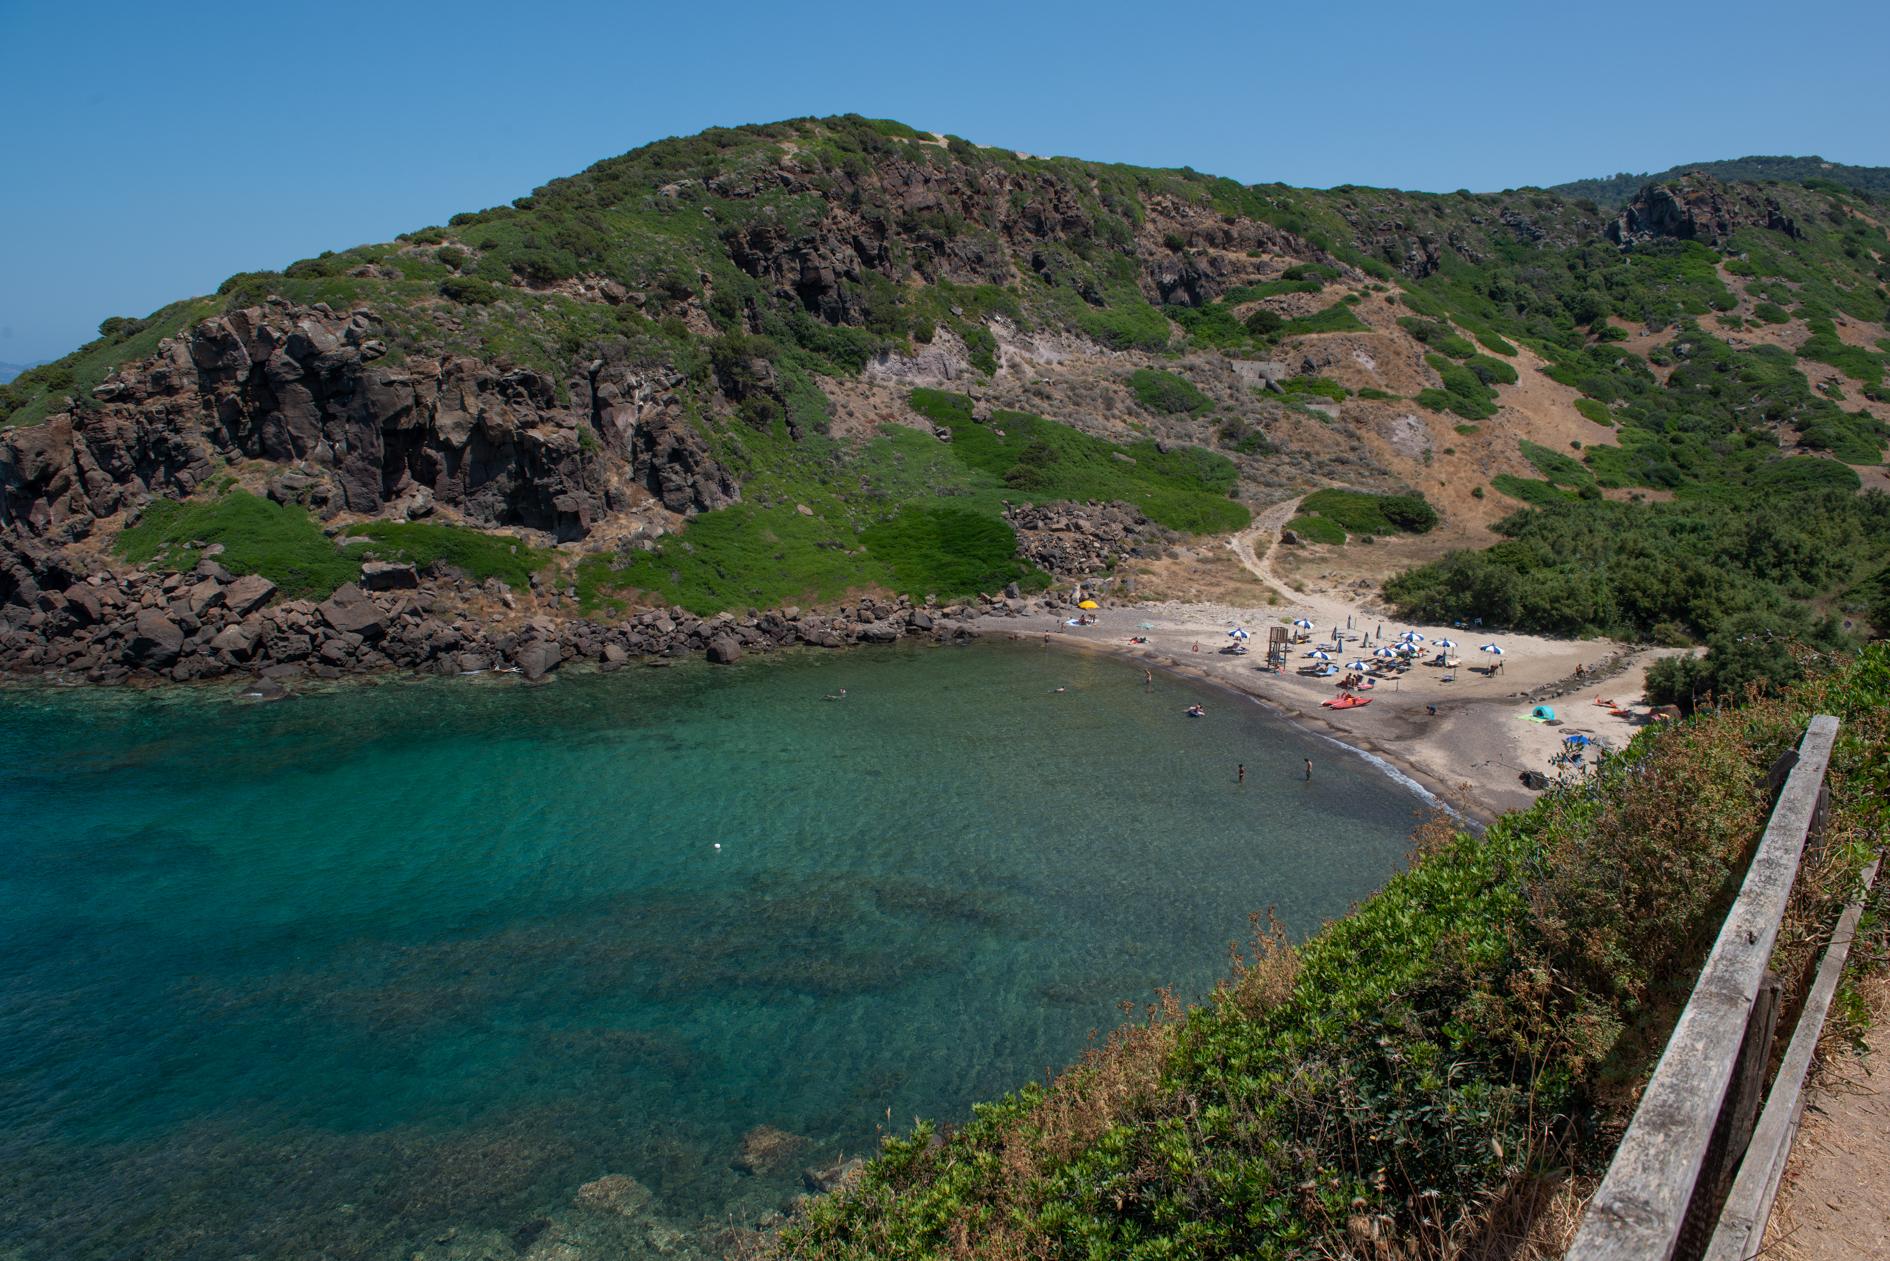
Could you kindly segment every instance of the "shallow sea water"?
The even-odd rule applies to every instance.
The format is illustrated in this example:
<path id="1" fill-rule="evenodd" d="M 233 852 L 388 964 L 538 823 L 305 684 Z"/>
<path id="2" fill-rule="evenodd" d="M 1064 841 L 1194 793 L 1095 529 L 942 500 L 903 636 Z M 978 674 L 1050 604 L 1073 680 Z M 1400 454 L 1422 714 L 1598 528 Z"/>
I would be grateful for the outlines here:
<path id="1" fill-rule="evenodd" d="M 353 684 L 265 706 L 217 692 L 0 691 L 0 1258 L 200 1258 L 510 1256 L 584 1227 L 569 1220 L 576 1188 L 609 1173 L 633 1176 L 655 1194 L 642 1216 L 706 1237 L 718 1224 L 751 1224 L 801 1191 L 801 1170 L 872 1150 L 880 1129 L 964 1117 L 970 1106 L 1064 1063 L 1162 985 L 1199 997 L 1225 969 L 1227 947 L 1268 906 L 1299 936 L 1371 892 L 1401 865 L 1422 799 L 1366 762 L 1243 701 L 1112 661 L 1005 642 L 958 648 L 904 647 L 561 677 L 536 688 L 502 677 Z M 730 1167 L 745 1133 L 763 1124 L 806 1139 L 779 1167 L 751 1174 Z"/>

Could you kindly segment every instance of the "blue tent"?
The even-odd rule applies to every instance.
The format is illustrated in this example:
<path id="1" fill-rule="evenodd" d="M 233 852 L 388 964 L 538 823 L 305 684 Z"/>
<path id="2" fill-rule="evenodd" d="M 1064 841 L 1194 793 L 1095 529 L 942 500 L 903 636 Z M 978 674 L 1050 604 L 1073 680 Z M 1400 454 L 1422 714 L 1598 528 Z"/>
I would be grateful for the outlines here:
<path id="1" fill-rule="evenodd" d="M 1533 718 L 1545 720 L 1553 720 L 1557 717 L 1554 709 L 1545 705 L 1536 705 L 1529 714 Z"/>

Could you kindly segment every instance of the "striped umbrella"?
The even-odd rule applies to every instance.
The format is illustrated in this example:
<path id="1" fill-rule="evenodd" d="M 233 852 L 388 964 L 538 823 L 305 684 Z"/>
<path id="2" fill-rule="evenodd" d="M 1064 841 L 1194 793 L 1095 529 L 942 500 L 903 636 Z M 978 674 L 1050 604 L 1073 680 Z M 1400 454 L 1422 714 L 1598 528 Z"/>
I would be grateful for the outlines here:
<path id="1" fill-rule="evenodd" d="M 1304 629 L 1311 629 L 1314 624 L 1309 620 L 1302 618 L 1295 618 L 1291 624 L 1296 627 Z"/>
<path id="2" fill-rule="evenodd" d="M 1314 650 L 1307 655 L 1312 659 L 1324 661 L 1328 661 L 1332 659 L 1331 654 L 1322 650 Z"/>
<path id="3" fill-rule="evenodd" d="M 1346 668 L 1350 670 L 1364 670 L 1370 668 L 1370 662 L 1363 659 L 1356 659 L 1346 663 Z"/>
<path id="4" fill-rule="evenodd" d="M 1228 632 L 1229 637 L 1239 640 L 1245 640 L 1250 638 L 1250 633 L 1243 628 L 1235 628 Z"/>
<path id="5" fill-rule="evenodd" d="M 1382 659 L 1391 659 L 1397 657 L 1399 654 L 1391 648 L 1386 646 L 1381 646 L 1373 651 L 1373 656 Z"/>
<path id="6" fill-rule="evenodd" d="M 1406 643 L 1424 642 L 1427 637 L 1413 630 L 1407 630 L 1400 635 L 1399 639 Z"/>
<path id="7" fill-rule="evenodd" d="M 1493 642 L 1480 646 L 1480 651 L 1497 655 L 1501 655 L 1505 652 L 1500 646 Z"/>

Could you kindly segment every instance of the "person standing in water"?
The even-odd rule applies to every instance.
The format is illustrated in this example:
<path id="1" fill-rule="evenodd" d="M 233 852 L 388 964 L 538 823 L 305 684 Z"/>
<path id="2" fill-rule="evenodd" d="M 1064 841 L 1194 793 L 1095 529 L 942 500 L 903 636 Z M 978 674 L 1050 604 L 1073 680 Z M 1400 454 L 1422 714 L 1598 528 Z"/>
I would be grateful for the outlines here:
<path id="1" fill-rule="evenodd" d="M 1244 784 L 1245 772 L 1244 763 L 1237 764 L 1237 783 Z"/>
<path id="2" fill-rule="evenodd" d="M 1309 757 L 1304 760 L 1304 772 L 1306 782 L 1310 782 L 1312 775 L 1312 763 Z"/>
<path id="3" fill-rule="evenodd" d="M 1145 668 L 1145 687 L 1152 687 L 1153 678 L 1152 677 L 1152 669 Z"/>

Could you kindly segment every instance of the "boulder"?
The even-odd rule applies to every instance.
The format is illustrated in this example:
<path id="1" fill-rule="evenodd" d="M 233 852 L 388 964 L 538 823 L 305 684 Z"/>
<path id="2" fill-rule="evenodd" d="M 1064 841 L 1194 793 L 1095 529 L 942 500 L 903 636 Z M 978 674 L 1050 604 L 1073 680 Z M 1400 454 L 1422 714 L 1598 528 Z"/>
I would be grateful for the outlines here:
<path id="1" fill-rule="evenodd" d="M 385 614 L 357 584 L 349 583 L 342 586 L 326 601 L 316 608 L 324 623 L 340 634 L 359 634 L 365 639 L 378 638 L 385 630 Z"/>
<path id="2" fill-rule="evenodd" d="M 718 664 L 731 664 L 742 658 L 743 652 L 739 644 L 733 637 L 726 634 L 719 634 L 710 641 L 707 648 L 707 658 L 710 662 Z"/>
<path id="3" fill-rule="evenodd" d="M 370 591 L 405 590 L 417 589 L 419 583 L 417 570 L 412 564 L 371 560 L 363 562 L 361 569 L 361 585 Z"/>
<path id="4" fill-rule="evenodd" d="M 537 680 L 558 667 L 562 660 L 562 653 L 557 643 L 544 639 L 534 639 L 520 646 L 515 653 L 514 661 L 528 680 Z"/>
<path id="5" fill-rule="evenodd" d="M 731 1168 L 740 1173 L 751 1174 L 771 1172 L 785 1164 L 810 1141 L 806 1138 L 768 1125 L 759 1125 L 745 1134 L 731 1163 Z"/>
<path id="6" fill-rule="evenodd" d="M 226 653 L 236 658 L 246 658 L 253 652 L 259 637 L 258 629 L 252 624 L 234 624 L 226 627 L 215 635 L 210 642 L 210 647 L 217 652 Z"/>
<path id="7" fill-rule="evenodd" d="M 803 1183 L 810 1192 L 822 1194 L 832 1191 L 854 1177 L 865 1166 L 861 1158 L 846 1158 L 842 1157 L 823 1167 L 804 1169 L 803 1174 Z"/>
<path id="8" fill-rule="evenodd" d="M 223 590 L 224 605 L 236 616 L 244 616 L 267 603 L 276 591 L 276 584 L 258 575 L 250 574 L 238 578 Z"/>
<path id="9" fill-rule="evenodd" d="M 181 652 L 185 636 L 183 630 L 163 611 L 155 609 L 143 609 L 136 617 L 132 636 L 125 651 L 126 659 L 129 663 L 155 669 L 166 667 L 176 661 Z"/>
<path id="10" fill-rule="evenodd" d="M 628 1218 L 640 1215 L 649 1205 L 654 1194 L 634 1177 L 618 1174 L 609 1174 L 579 1186 L 575 1199 L 577 1206 Z"/>

